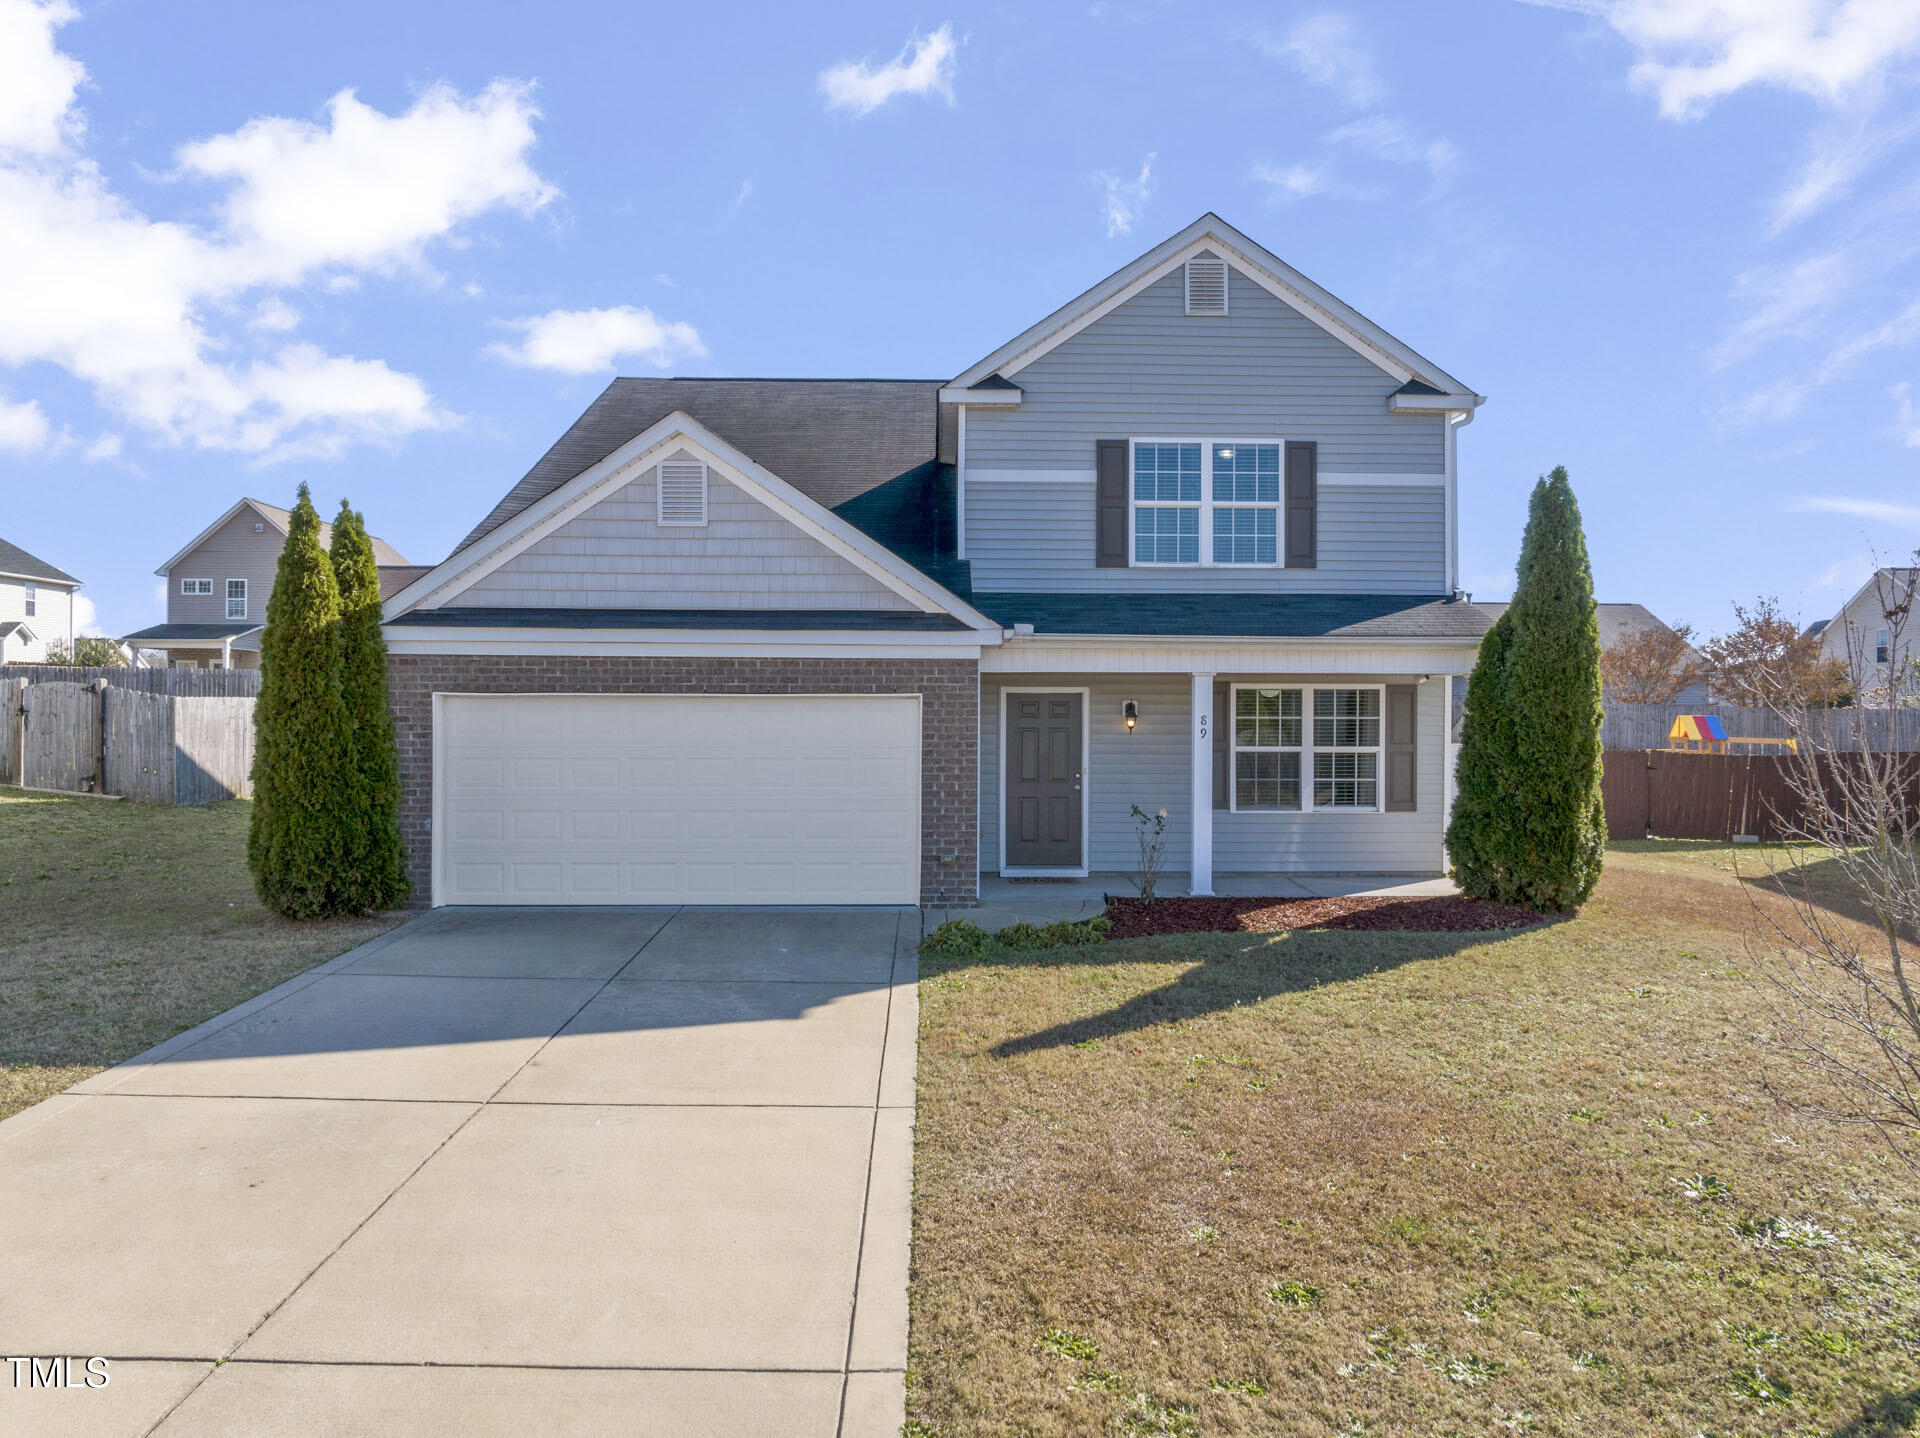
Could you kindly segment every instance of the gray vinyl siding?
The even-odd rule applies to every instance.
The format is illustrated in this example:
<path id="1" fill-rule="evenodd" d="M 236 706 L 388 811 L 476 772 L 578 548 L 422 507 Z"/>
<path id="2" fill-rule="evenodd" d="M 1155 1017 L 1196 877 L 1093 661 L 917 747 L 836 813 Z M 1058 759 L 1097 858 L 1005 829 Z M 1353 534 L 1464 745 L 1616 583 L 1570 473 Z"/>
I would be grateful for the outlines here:
<path id="1" fill-rule="evenodd" d="M 172 567 L 167 576 L 168 623 L 226 622 L 226 584 L 229 579 L 247 580 L 248 623 L 263 623 L 285 535 L 250 509 L 244 508 Z M 189 596 L 179 593 L 182 579 L 211 579 L 213 593 L 202 596 Z M 258 534 L 252 528 L 257 522 L 265 526 Z"/>
<path id="2" fill-rule="evenodd" d="M 1018 373 L 1024 399 L 1018 407 L 970 409 L 966 418 L 967 548 L 978 590 L 1139 587 L 1161 589 L 1442 590 L 1445 586 L 1445 494 L 1440 486 L 1322 486 L 1318 570 L 1129 569 L 1095 571 L 1092 561 L 1092 483 L 1096 441 L 1103 438 L 1170 437 L 1312 440 L 1323 480 L 1342 474 L 1442 476 L 1445 469 L 1445 421 L 1438 415 L 1394 414 L 1386 406 L 1400 382 L 1237 271 L 1230 269 L 1230 314 L 1211 318 L 1185 316 L 1182 272 L 1163 278 Z M 972 481 L 994 470 L 1074 474 L 1085 484 Z"/>
<path id="3" fill-rule="evenodd" d="M 1312 569 L 1137 566 L 1125 569 L 1094 568 L 1094 484 L 1090 467 L 1085 483 L 998 481 L 970 482 L 966 498 L 967 549 L 975 589 L 982 594 L 998 591 L 1150 590 L 1161 592 L 1438 593 L 1446 591 L 1445 496 L 1441 485 L 1343 485 L 1321 481 L 1318 502 L 1318 564 Z"/>
<path id="4" fill-rule="evenodd" d="M 1129 805 L 1168 810 L 1166 869 L 1184 873 L 1191 859 L 1190 680 L 1184 675 L 1046 676 L 982 675 L 980 850 L 983 868 L 997 869 L 1001 851 L 1000 740 L 1002 693 L 1005 688 L 1091 688 L 1088 760 L 1088 868 L 1098 871 L 1129 873 L 1137 866 L 1137 843 Z M 1212 811 L 1215 874 L 1274 872 L 1438 873 L 1442 867 L 1444 735 L 1444 684 L 1436 679 L 1419 688 L 1417 810 L 1403 813 L 1233 813 L 1223 807 Z M 1325 686 L 1342 682 L 1339 678 L 1245 675 L 1221 680 Z M 1119 721 L 1125 699 L 1138 700 L 1142 718 L 1129 737 Z M 1379 676 L 1343 681 L 1381 683 Z"/>
<path id="5" fill-rule="evenodd" d="M 702 527 L 659 526 L 655 518 L 656 469 L 650 469 L 533 545 L 459 595 L 461 605 L 721 609 L 772 608 L 905 610 L 913 607 L 907 601 L 710 469 L 707 524 Z"/>

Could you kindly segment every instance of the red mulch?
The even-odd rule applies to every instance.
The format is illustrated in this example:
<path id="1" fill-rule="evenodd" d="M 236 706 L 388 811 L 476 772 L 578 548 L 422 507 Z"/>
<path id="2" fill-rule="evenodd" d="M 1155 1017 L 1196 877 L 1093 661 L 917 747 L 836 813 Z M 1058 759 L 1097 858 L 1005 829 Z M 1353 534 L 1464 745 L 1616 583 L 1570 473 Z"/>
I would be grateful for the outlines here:
<path id="1" fill-rule="evenodd" d="M 1320 898 L 1217 897 L 1213 898 L 1164 897 L 1149 905 L 1134 897 L 1108 896 L 1109 939 L 1201 932 L 1275 932 L 1293 929 L 1325 929 L 1426 932 L 1518 930 L 1544 921 L 1542 916 L 1525 908 L 1459 896 L 1425 897 L 1360 896 Z"/>

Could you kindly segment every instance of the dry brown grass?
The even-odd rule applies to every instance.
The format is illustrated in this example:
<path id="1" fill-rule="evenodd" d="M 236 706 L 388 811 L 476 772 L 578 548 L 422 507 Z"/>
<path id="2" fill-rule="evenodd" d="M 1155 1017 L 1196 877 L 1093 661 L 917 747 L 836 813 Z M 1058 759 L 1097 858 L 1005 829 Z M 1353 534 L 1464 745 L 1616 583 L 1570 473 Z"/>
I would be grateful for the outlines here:
<path id="1" fill-rule="evenodd" d="M 278 919 L 258 905 L 243 859 L 249 807 L 244 801 L 184 809 L 0 790 L 0 1118 L 26 1107 L 112 1064 L 119 1062 L 393 926 L 391 917 L 302 925 Z"/>
<path id="2" fill-rule="evenodd" d="M 1797 1122 L 1758 1091 L 1754 1037 L 1764 1013 L 1741 971 L 1749 901 L 1731 869 L 1757 857 L 1709 845 L 1620 845 L 1598 896 L 1578 917 L 1510 936 L 1330 932 L 1192 935 L 961 961 L 924 960 L 917 1139 L 909 1433 L 949 1435 L 1101 1433 L 1897 1433 L 1913 1431 L 1920 1406 L 1920 1223 L 1912 1173 L 1880 1159 L 1864 1135 Z"/>

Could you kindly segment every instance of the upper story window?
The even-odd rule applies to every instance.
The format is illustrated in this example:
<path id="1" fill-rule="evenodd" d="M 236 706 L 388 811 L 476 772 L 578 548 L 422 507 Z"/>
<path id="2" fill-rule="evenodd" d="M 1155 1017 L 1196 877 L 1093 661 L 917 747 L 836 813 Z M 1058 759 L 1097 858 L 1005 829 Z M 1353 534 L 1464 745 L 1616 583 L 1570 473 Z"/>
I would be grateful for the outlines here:
<path id="1" fill-rule="evenodd" d="M 1187 441 L 1135 440 L 1133 446 L 1133 562 L 1139 565 L 1278 565 L 1281 558 L 1281 444 L 1277 441 Z"/>
<path id="2" fill-rule="evenodd" d="M 33 617 L 37 612 L 37 586 L 32 582 L 26 582 L 24 586 L 24 616 Z"/>
<path id="3" fill-rule="evenodd" d="M 658 522 L 664 526 L 704 526 L 708 521 L 707 489 L 708 477 L 706 464 L 698 461 L 667 460 L 660 463 L 658 478 Z"/>
<path id="4" fill-rule="evenodd" d="M 1382 691 L 1378 686 L 1323 688 L 1236 686 L 1232 690 L 1232 762 L 1230 807 L 1235 811 L 1379 811 Z"/>
<path id="5" fill-rule="evenodd" d="M 1884 628 L 1877 630 L 1875 642 L 1875 664 L 1885 665 L 1889 663 L 1891 658 L 1891 635 L 1888 629 Z"/>
<path id="6" fill-rule="evenodd" d="M 180 593 L 184 596 L 210 596 L 213 591 L 211 578 L 183 578 L 180 583 Z"/>
<path id="7" fill-rule="evenodd" d="M 226 583 L 226 617 L 230 619 L 243 619 L 247 617 L 247 581 L 243 579 L 229 579 Z"/>

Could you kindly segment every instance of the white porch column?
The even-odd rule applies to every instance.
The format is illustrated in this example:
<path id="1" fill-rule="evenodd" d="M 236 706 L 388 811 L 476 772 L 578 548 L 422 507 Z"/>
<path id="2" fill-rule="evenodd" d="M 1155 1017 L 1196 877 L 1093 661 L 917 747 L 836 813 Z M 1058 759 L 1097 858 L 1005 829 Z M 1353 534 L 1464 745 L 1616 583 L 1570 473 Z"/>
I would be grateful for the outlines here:
<path id="1" fill-rule="evenodd" d="M 1195 896 L 1211 896 L 1213 872 L 1212 846 L 1213 738 L 1215 717 L 1213 713 L 1214 673 L 1192 673 L 1191 678 L 1191 832 L 1190 893 Z"/>

